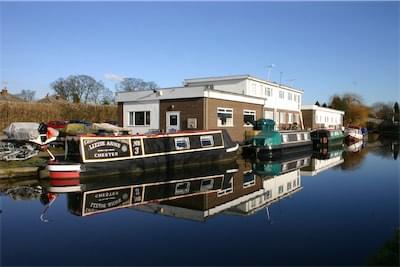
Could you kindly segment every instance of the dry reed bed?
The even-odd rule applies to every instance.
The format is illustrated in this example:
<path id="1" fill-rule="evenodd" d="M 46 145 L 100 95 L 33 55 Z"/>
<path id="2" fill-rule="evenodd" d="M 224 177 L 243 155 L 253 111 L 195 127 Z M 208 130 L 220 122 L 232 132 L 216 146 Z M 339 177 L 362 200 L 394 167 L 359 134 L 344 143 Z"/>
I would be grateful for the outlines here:
<path id="1" fill-rule="evenodd" d="M 116 121 L 117 119 L 117 107 L 114 105 L 94 105 L 84 104 L 62 103 L 47 103 L 13 102 L 0 102 L 0 132 L 12 122 L 46 122 L 50 120 L 56 120 L 63 119 L 61 120 L 82 119 L 93 122 Z"/>

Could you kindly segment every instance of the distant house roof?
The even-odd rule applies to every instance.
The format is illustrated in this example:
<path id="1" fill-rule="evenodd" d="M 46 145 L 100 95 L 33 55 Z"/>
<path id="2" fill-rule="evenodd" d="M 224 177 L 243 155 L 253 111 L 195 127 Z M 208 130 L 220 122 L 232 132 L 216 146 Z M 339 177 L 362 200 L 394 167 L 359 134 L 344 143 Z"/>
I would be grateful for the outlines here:
<path id="1" fill-rule="evenodd" d="M 331 108 L 319 106 L 317 105 L 303 105 L 302 107 L 301 105 L 301 110 L 318 110 L 331 112 L 338 113 L 344 115 L 345 112 L 343 111 Z"/>
<path id="2" fill-rule="evenodd" d="M 58 95 L 51 95 L 47 94 L 45 97 L 37 101 L 39 103 L 66 103 L 67 101 Z"/>
<path id="3" fill-rule="evenodd" d="M 1 90 L 0 95 L 0 101 L 20 102 L 24 102 L 26 101 L 18 97 L 8 93 L 8 92 L 7 88 L 5 88 Z"/>

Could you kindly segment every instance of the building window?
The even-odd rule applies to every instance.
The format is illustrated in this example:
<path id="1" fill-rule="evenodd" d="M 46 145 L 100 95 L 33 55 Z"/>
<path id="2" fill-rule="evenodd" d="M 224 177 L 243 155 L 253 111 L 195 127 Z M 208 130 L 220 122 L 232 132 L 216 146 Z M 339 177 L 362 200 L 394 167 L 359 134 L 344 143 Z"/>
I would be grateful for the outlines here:
<path id="1" fill-rule="evenodd" d="M 294 122 L 299 123 L 300 123 L 299 115 L 297 112 L 294 116 Z"/>
<path id="2" fill-rule="evenodd" d="M 129 112 L 129 126 L 149 126 L 150 124 L 150 111 L 138 111 L 134 112 Z"/>
<path id="3" fill-rule="evenodd" d="M 272 93 L 271 88 L 264 87 L 265 93 L 265 94 L 267 97 L 271 97 L 272 95 Z"/>
<path id="4" fill-rule="evenodd" d="M 204 136 L 200 136 L 200 139 L 201 147 L 210 147 L 214 146 L 214 142 L 213 137 L 212 135 L 206 135 Z"/>
<path id="5" fill-rule="evenodd" d="M 292 93 L 290 92 L 288 92 L 288 100 L 291 101 L 292 101 Z"/>
<path id="6" fill-rule="evenodd" d="M 226 126 L 233 126 L 233 109 L 229 108 L 218 108 L 217 111 L 217 118 L 218 116 L 217 126 L 221 127 Z"/>
<path id="7" fill-rule="evenodd" d="M 264 111 L 264 117 L 265 119 L 269 119 L 273 120 L 274 119 L 274 115 L 273 111 L 269 111 L 268 110 Z"/>
<path id="8" fill-rule="evenodd" d="M 294 99 L 293 99 L 296 103 L 297 101 L 297 95 L 295 93 L 293 96 Z"/>
<path id="9" fill-rule="evenodd" d="M 233 176 L 225 176 L 223 182 L 222 187 L 217 193 L 217 197 L 219 197 L 233 192 Z"/>
<path id="10" fill-rule="evenodd" d="M 288 113 L 288 123 L 293 123 L 293 114 L 292 113 Z"/>
<path id="11" fill-rule="evenodd" d="M 283 193 L 284 187 L 282 185 L 278 187 L 278 192 L 279 194 Z"/>
<path id="12" fill-rule="evenodd" d="M 249 172 L 244 172 L 243 175 L 243 188 L 245 188 L 255 185 L 255 182 L 256 178 L 252 171 L 247 171 Z"/>
<path id="13" fill-rule="evenodd" d="M 279 93 L 279 98 L 284 99 L 284 91 L 280 90 Z"/>
<path id="14" fill-rule="evenodd" d="M 174 137 L 175 145 L 176 150 L 183 150 L 190 149 L 190 144 L 189 137 L 176 137 L 175 139 Z"/>
<path id="15" fill-rule="evenodd" d="M 299 104 L 301 101 L 301 95 L 300 96 L 299 94 L 297 99 Z"/>
<path id="16" fill-rule="evenodd" d="M 243 113 L 243 118 L 244 124 L 248 125 L 250 124 L 254 125 L 254 123 L 256 120 L 256 111 L 252 110 L 244 110 Z"/>
<path id="17" fill-rule="evenodd" d="M 284 112 L 280 112 L 280 123 L 283 124 L 281 123 L 286 123 L 286 117 L 285 119 L 286 114 Z"/>
<path id="18" fill-rule="evenodd" d="M 291 190 L 292 183 L 290 182 L 288 182 L 287 185 L 287 191 Z"/>
<path id="19" fill-rule="evenodd" d="M 272 196 L 272 190 L 267 190 L 265 194 L 264 195 L 264 200 L 270 199 Z"/>

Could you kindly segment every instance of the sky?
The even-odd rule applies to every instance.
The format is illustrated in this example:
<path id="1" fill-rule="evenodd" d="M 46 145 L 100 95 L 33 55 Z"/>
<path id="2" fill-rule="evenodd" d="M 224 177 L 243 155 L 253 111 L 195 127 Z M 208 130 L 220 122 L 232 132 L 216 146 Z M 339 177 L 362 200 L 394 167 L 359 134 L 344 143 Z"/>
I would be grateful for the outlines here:
<path id="1" fill-rule="evenodd" d="M 35 90 L 37 99 L 51 92 L 50 83 L 61 77 L 77 74 L 86 74 L 104 82 L 113 91 L 116 83 L 123 77 L 133 77 L 155 82 L 161 87 L 181 86 L 183 79 L 201 77 L 249 74 L 266 80 L 268 66 L 273 65 L 270 71 L 270 80 L 285 83 L 304 90 L 303 104 L 327 102 L 332 95 L 350 92 L 359 94 L 367 104 L 400 100 L 399 77 L 400 2 L 195 2 L 120 2 L 116 3 L 106 2 L 0 2 L 0 77 L 1 87 L 7 86 L 11 93 L 17 93 L 23 89 Z"/>

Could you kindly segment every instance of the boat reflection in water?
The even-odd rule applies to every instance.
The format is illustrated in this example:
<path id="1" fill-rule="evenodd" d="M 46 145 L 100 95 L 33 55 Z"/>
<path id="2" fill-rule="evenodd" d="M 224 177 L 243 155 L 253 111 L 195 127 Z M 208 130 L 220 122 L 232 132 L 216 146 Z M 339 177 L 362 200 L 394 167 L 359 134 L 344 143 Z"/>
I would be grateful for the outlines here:
<path id="1" fill-rule="evenodd" d="M 232 173 L 237 172 L 237 165 L 235 161 L 227 165 L 211 165 L 209 169 L 181 169 L 177 170 L 172 168 L 162 169 L 157 172 L 147 173 L 146 175 L 134 177 L 126 176 L 108 177 L 104 179 L 102 177 L 82 179 L 78 180 L 78 184 L 62 184 L 65 180 L 56 180 L 57 184 L 50 182 L 47 191 L 51 193 L 67 192 L 68 209 L 72 213 L 79 216 L 84 216 L 147 203 L 193 196 L 210 192 L 215 192 L 222 189 L 225 180 L 229 179 Z"/>
<path id="2" fill-rule="evenodd" d="M 342 164 L 344 161 L 343 155 L 344 149 L 342 145 L 338 146 L 330 146 L 324 147 L 318 150 L 314 150 L 312 158 L 310 165 L 301 169 L 301 175 L 306 176 L 313 176 L 317 175 L 322 172 L 329 169 Z"/>

